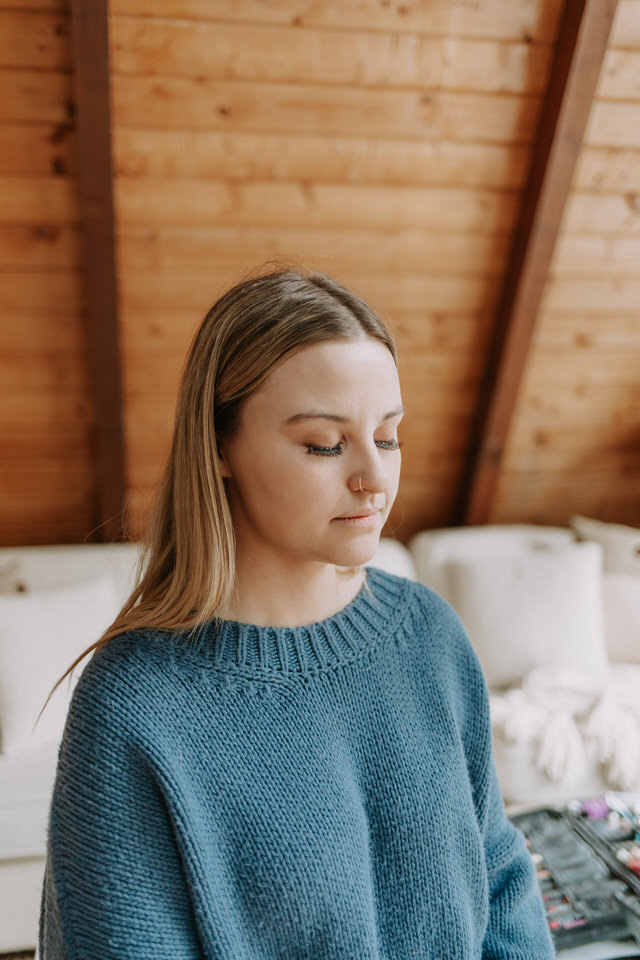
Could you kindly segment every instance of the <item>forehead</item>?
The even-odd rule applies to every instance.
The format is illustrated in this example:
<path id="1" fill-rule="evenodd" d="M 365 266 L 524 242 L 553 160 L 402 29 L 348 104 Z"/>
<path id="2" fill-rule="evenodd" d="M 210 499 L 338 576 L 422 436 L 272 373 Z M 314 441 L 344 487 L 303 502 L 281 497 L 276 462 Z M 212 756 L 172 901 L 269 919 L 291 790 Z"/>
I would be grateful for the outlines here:
<path id="1" fill-rule="evenodd" d="M 400 387 L 394 359 L 389 349 L 380 341 L 370 338 L 364 338 L 352 341 L 332 340 L 304 347 L 287 356 L 273 371 L 251 399 L 288 408 L 297 405 L 343 405 L 374 404 L 388 409 L 389 402 L 400 402 Z"/>

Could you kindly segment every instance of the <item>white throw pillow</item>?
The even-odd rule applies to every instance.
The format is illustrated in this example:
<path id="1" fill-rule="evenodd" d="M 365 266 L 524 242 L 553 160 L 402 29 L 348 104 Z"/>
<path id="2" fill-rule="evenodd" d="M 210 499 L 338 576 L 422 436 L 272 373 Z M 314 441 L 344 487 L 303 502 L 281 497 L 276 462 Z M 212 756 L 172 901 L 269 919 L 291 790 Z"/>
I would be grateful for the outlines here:
<path id="1" fill-rule="evenodd" d="M 603 578 L 604 626 L 607 649 L 610 660 L 640 664 L 640 577 L 630 574 L 608 572 L 604 571 Z"/>
<path id="2" fill-rule="evenodd" d="M 572 531 L 568 528 L 522 524 L 489 525 L 446 528 L 422 531 L 411 538 L 408 545 L 413 556 L 419 581 L 432 589 L 451 603 L 451 593 L 448 582 L 447 565 L 450 561 L 478 558 L 506 552 L 519 552 L 527 548 L 540 548 L 571 544 L 574 540 Z"/>
<path id="3" fill-rule="evenodd" d="M 0 729 L 3 755 L 15 755 L 29 746 L 59 740 L 62 734 L 72 690 L 89 658 L 85 658 L 56 690 L 34 730 L 34 724 L 54 683 L 80 654 L 97 639 L 115 617 L 120 606 L 112 581 L 105 576 L 91 581 L 40 592 L 0 596 Z"/>
<path id="4" fill-rule="evenodd" d="M 483 668 L 488 685 L 494 689 L 514 685 L 535 668 L 551 664 L 570 666 L 576 664 L 600 680 L 607 667 L 602 604 L 602 553 L 599 544 L 589 542 L 541 550 L 526 550 L 516 553 L 453 561 L 448 566 L 451 602 L 463 621 Z"/>
<path id="5" fill-rule="evenodd" d="M 603 567 L 604 571 L 631 574 L 640 577 L 640 529 L 620 524 L 603 522 L 580 516 L 572 516 L 570 522 L 571 526 L 579 540 L 589 540 L 599 542 L 603 549 Z"/>

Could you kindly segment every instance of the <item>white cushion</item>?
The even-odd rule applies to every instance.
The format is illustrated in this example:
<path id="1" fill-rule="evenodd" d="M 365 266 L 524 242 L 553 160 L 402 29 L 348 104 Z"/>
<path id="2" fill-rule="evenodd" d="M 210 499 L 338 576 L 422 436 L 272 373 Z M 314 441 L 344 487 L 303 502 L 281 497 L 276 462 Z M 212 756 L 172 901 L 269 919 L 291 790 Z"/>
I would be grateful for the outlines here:
<path id="1" fill-rule="evenodd" d="M 608 655 L 611 660 L 633 663 L 640 663 L 640 577 L 632 574 L 609 572 L 604 571 L 603 579 L 604 628 Z"/>
<path id="2" fill-rule="evenodd" d="M 0 860 L 43 856 L 45 852 L 47 818 L 56 770 L 59 745 L 55 743 L 45 743 L 13 756 L 0 755 Z"/>
<path id="3" fill-rule="evenodd" d="M 597 543 L 574 543 L 569 545 L 453 561 L 447 565 L 452 604 L 462 619 L 477 653 L 490 687 L 501 688 L 515 684 L 536 667 L 552 664 L 567 665 L 578 663 L 593 676 L 601 677 L 607 666 L 603 624 L 602 597 L 601 549 Z"/>
<path id="4" fill-rule="evenodd" d="M 415 565 L 411 553 L 403 544 L 391 538 L 382 538 L 375 556 L 365 566 L 372 565 L 392 574 L 413 580 L 417 579 Z"/>
<path id="5" fill-rule="evenodd" d="M 570 524 L 575 533 L 580 540 L 592 540 L 600 543 L 603 549 L 603 566 L 605 571 L 632 574 L 640 577 L 640 530 L 632 527 L 614 523 L 608 523 L 576 515 L 571 517 Z"/>
<path id="6" fill-rule="evenodd" d="M 451 602 L 446 565 L 450 561 L 481 557 L 506 551 L 518 551 L 536 545 L 559 545 L 572 543 L 574 539 L 572 532 L 567 528 L 541 526 L 521 524 L 509 524 L 435 529 L 421 532 L 411 538 L 408 545 L 413 556 L 419 581 L 425 584 Z"/>
<path id="7" fill-rule="evenodd" d="M 70 585 L 107 575 L 114 582 L 121 607 L 133 588 L 141 547 L 135 543 L 110 543 L 106 544 L 82 544 L 6 547 L 0 548 L 0 568 L 12 569 L 18 563 L 20 579 L 24 581 L 29 592 L 33 592 Z"/>
<path id="8" fill-rule="evenodd" d="M 16 558 L 0 562 L 0 594 L 8 593 L 23 592 L 27 590 L 26 582 L 23 571 L 21 562 Z"/>
<path id="9" fill-rule="evenodd" d="M 45 859 L 42 857 L 0 861 L 0 951 L 24 956 L 23 951 L 34 950 L 37 944 L 41 896 L 44 877 Z M 34 955 L 34 960 L 38 957 L 37 951 Z"/>
<path id="10" fill-rule="evenodd" d="M 107 576 L 75 585 L 31 593 L 0 596 L 0 726 L 3 755 L 14 755 L 29 746 L 60 740 L 72 690 L 88 659 L 83 660 L 57 689 L 34 730 L 34 725 L 54 683 L 80 654 L 97 639 L 115 617 L 119 608 L 119 601 L 112 581 Z"/>

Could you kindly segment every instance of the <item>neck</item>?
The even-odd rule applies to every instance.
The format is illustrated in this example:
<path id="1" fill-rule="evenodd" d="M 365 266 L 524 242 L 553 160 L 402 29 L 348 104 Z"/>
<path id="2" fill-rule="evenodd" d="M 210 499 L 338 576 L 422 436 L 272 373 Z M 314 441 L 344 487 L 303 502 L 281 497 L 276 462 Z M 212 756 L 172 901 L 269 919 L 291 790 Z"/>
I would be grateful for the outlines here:
<path id="1" fill-rule="evenodd" d="M 328 618 L 343 609 L 356 595 L 364 582 L 364 569 L 356 568 L 352 571 L 328 563 L 312 562 L 304 564 L 284 563 L 279 566 L 246 560 L 240 552 L 236 560 L 236 574 L 235 589 L 230 601 L 219 614 L 222 619 L 263 626 L 293 627 L 306 625 Z"/>

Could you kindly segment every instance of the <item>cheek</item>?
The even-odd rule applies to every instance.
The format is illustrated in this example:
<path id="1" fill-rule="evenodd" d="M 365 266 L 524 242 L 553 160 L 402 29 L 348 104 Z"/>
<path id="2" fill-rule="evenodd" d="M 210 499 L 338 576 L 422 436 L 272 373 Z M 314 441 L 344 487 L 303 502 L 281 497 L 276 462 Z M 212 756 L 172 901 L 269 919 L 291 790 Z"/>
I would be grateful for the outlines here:
<path id="1" fill-rule="evenodd" d="M 304 453 L 285 458 L 274 468 L 273 461 L 265 465 L 265 477 L 270 505 L 278 514 L 281 522 L 291 528 L 295 527 L 302 529 L 338 512 L 338 504 L 342 498 L 340 464 L 333 459 L 328 463 L 329 458 L 323 459 Z"/>
<path id="2" fill-rule="evenodd" d="M 328 486 L 326 472 L 319 469 L 319 464 L 306 463 L 305 454 L 301 456 L 296 449 L 293 453 L 289 447 L 271 448 L 254 453 L 251 463 L 243 462 L 241 471 L 242 479 L 239 489 L 247 507 L 251 505 L 270 509 L 278 516 L 289 517 L 295 512 L 299 522 L 305 516 L 301 509 L 308 513 L 326 495 Z"/>

